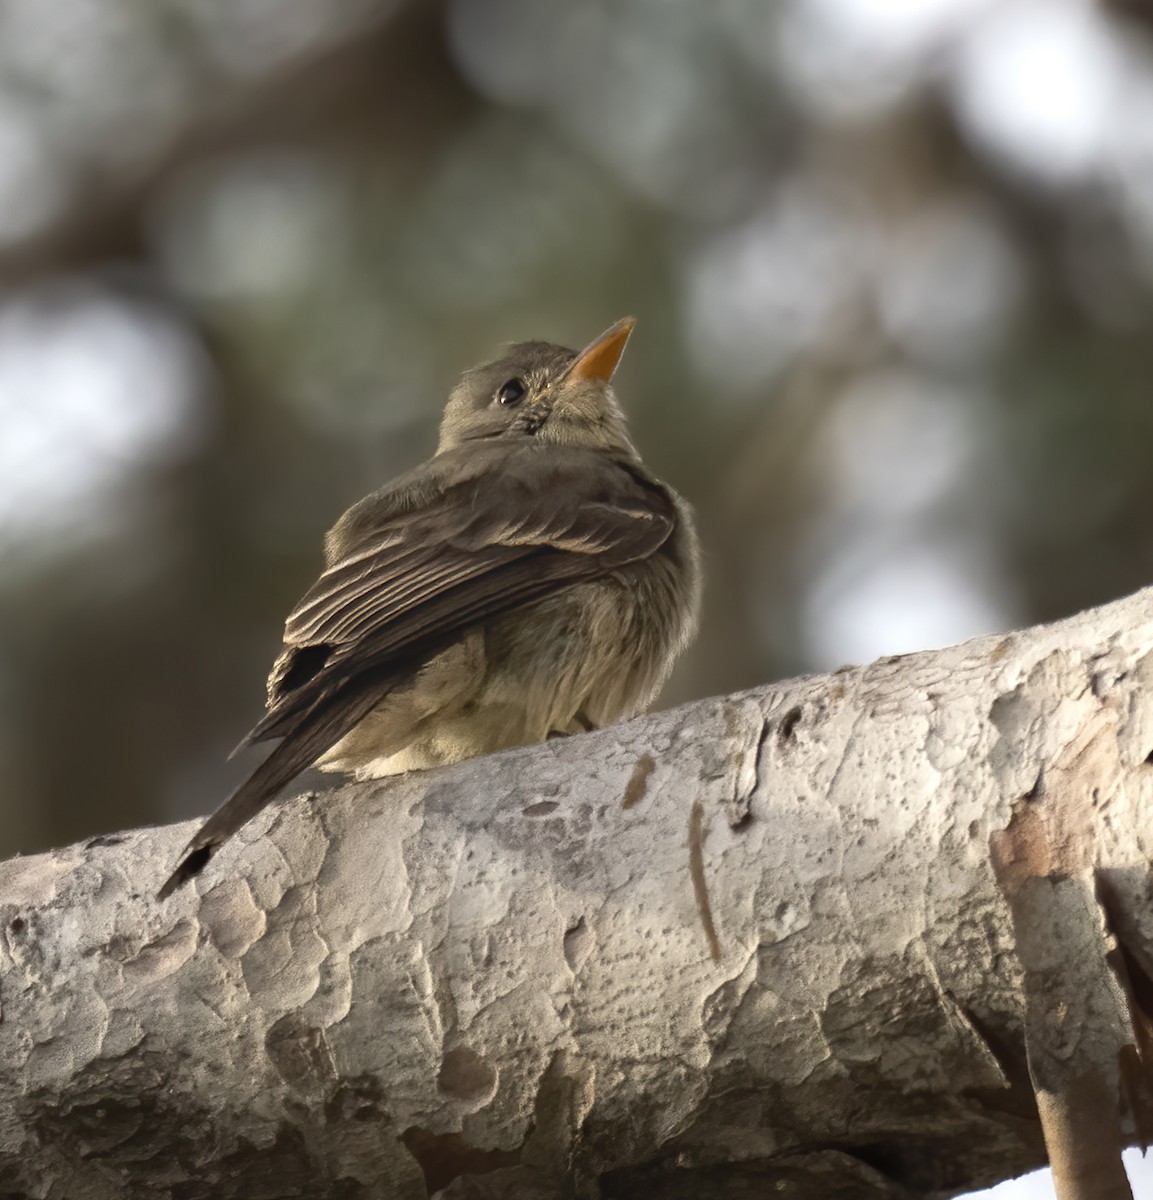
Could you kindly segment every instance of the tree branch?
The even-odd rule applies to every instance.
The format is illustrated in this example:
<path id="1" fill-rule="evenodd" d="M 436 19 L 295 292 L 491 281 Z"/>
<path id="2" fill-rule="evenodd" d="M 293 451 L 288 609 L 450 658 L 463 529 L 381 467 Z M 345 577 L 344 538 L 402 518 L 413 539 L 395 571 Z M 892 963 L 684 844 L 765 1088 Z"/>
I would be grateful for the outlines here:
<path id="1" fill-rule="evenodd" d="M 0 1192 L 34 1196 L 745 1197 L 787 1187 L 790 1197 L 943 1197 L 1040 1165 L 1047 1135 L 1064 1196 L 1125 1195 L 1115 1158 L 1153 1113 L 1149 1052 L 1153 971 L 1149 857 L 1153 833 L 1153 590 L 1053 625 L 710 700 L 603 731 L 435 771 L 292 799 L 263 816 L 188 889 L 162 906 L 151 899 L 191 826 L 136 831 L 0 865 Z M 1085 1190 L 1085 1170 L 1113 1173 L 1112 1190 Z"/>

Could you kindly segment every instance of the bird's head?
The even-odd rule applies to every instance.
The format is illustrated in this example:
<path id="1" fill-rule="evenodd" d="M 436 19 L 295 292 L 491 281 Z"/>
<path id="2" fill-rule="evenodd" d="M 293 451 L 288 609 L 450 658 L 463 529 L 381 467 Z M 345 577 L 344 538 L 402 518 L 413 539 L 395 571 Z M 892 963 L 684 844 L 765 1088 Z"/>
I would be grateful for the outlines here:
<path id="1" fill-rule="evenodd" d="M 450 396 L 441 425 L 438 454 L 476 440 L 536 439 L 545 442 L 635 453 L 628 436 L 625 419 L 610 382 L 636 321 L 633 317 L 622 318 L 579 352 L 544 342 L 513 343 L 501 358 L 466 371 Z"/>

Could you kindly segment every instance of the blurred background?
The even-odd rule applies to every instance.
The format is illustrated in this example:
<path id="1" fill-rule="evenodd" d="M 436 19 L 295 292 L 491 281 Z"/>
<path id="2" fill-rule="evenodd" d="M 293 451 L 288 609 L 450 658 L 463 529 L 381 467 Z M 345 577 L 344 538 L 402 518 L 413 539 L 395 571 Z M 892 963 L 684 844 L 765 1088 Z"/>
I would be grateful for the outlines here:
<path id="1" fill-rule="evenodd" d="M 321 534 L 349 502 L 431 453 L 442 402 L 460 370 L 506 341 L 538 337 L 580 346 L 625 312 L 641 318 L 618 380 L 646 460 L 696 504 L 709 560 L 705 629 L 664 697 L 667 704 L 1062 616 L 1153 580 L 1153 402 L 1153 7 L 1070 0 L 583 0 L 276 0 L 0 0 L 0 856 L 210 810 L 238 775 L 223 758 L 257 716 L 285 612 L 318 571 Z"/>
<path id="2" fill-rule="evenodd" d="M 257 716 L 285 612 L 318 571 L 321 533 L 349 502 L 431 453 L 442 401 L 459 371 L 506 341 L 540 337 L 579 346 L 626 312 L 641 318 L 618 380 L 646 460 L 696 504 L 709 561 L 704 632 L 664 698 L 669 703 L 1058 617 L 1134 590 L 1153 580 L 1153 5 L 1137 0 L 581 0 L 150 0 L 0 0 L 0 856 L 211 810 L 238 776 L 223 758 Z"/>
<path id="3" fill-rule="evenodd" d="M 460 370 L 508 341 L 542 337 L 577 347 L 626 312 L 641 318 L 618 380 L 646 460 L 696 504 L 708 555 L 705 629 L 664 697 L 667 704 L 1062 616 L 1153 580 L 1153 402 L 1153 6 L 1084 0 L 596 0 L 150 0 L 0 0 L 0 857 L 212 809 L 238 775 L 224 755 L 257 717 L 285 612 L 319 570 L 321 534 L 349 502 L 431 453 L 442 402 Z"/>

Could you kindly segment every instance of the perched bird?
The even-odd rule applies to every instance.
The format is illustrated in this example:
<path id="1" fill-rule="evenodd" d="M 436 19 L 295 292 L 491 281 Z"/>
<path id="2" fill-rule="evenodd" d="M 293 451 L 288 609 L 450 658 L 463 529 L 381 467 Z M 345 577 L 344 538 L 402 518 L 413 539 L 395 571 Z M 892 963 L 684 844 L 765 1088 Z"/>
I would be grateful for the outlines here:
<path id="1" fill-rule="evenodd" d="M 644 710 L 654 699 L 677 657 L 695 633 L 700 588 L 697 545 L 689 508 L 646 470 L 632 444 L 611 381 L 635 321 L 625 317 L 578 353 L 542 341 L 514 344 L 499 359 L 467 371 L 449 398 L 433 458 L 349 508 L 325 538 L 325 570 L 287 617 L 283 647 L 268 680 L 267 713 L 240 745 L 280 738 L 278 745 L 195 835 L 159 897 L 198 874 L 221 844 L 263 808 L 293 777 L 311 765 L 368 779 L 442 764 L 600 726 Z"/>

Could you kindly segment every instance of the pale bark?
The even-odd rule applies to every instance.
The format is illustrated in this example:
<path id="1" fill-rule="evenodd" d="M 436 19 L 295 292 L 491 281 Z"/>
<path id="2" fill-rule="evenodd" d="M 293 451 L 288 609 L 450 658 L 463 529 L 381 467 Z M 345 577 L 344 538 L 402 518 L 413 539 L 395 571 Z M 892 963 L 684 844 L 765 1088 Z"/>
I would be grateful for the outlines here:
<path id="1" fill-rule="evenodd" d="M 88 1197 L 540 1197 L 947 1196 L 1041 1164 L 1047 1135 L 1063 1196 L 1124 1196 L 1115 1156 L 1153 1126 L 1149 1036 L 1153 975 L 1153 765 L 1153 590 L 1058 624 L 693 704 L 615 728 L 425 774 L 342 788 L 277 804 L 166 905 L 152 899 L 193 826 L 136 831 L 0 865 L 0 1195 Z"/>

